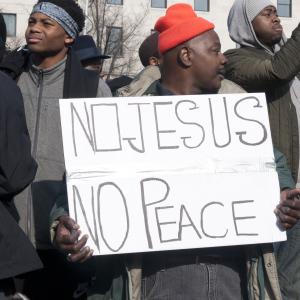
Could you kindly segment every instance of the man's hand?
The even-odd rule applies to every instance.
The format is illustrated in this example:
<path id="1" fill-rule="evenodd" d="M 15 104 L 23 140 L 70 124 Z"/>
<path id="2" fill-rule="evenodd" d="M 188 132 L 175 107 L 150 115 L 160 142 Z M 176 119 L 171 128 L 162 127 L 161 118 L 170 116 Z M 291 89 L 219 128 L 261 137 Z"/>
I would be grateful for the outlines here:
<path id="1" fill-rule="evenodd" d="M 291 228 L 297 223 L 300 218 L 300 201 L 299 197 L 300 193 L 300 189 L 295 189 L 291 190 L 285 190 L 281 192 L 281 199 L 275 210 L 275 213 L 278 217 L 280 221 L 282 226 L 286 229 L 290 229 Z"/>
<path id="2" fill-rule="evenodd" d="M 93 252 L 90 248 L 85 246 L 86 243 L 89 236 L 85 235 L 79 239 L 81 232 L 79 229 L 79 226 L 74 220 L 67 216 L 63 216 L 58 219 L 59 223 L 56 229 L 56 233 L 54 239 L 54 243 L 57 248 L 63 252 L 67 253 L 67 259 L 72 262 L 84 262 L 92 256 Z"/>

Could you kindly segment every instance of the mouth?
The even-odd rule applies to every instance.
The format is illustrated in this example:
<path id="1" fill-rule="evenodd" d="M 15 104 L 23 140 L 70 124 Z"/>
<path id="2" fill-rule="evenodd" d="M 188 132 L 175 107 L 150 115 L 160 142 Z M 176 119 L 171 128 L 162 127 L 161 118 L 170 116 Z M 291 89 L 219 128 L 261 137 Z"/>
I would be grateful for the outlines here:
<path id="1" fill-rule="evenodd" d="M 222 69 L 218 71 L 218 75 L 222 81 L 225 77 L 225 69 Z"/>
<path id="2" fill-rule="evenodd" d="M 283 30 L 282 26 L 280 25 L 276 25 L 278 26 L 273 26 L 273 30 L 277 32 L 282 32 Z"/>
<path id="3" fill-rule="evenodd" d="M 27 39 L 27 43 L 30 44 L 34 44 L 39 43 L 42 39 L 38 37 L 34 36 L 29 36 Z"/>

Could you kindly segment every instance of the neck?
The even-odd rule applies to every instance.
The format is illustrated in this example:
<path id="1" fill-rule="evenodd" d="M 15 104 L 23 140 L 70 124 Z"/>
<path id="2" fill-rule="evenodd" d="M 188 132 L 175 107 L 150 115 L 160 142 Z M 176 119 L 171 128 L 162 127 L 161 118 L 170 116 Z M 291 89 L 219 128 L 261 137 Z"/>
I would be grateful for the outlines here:
<path id="1" fill-rule="evenodd" d="M 274 47 L 269 45 L 263 44 L 266 48 L 267 48 L 272 52 L 274 52 Z"/>
<path id="2" fill-rule="evenodd" d="M 45 56 L 41 55 L 38 53 L 32 53 L 32 60 L 34 64 L 35 65 L 40 68 L 42 69 L 46 69 L 50 68 L 55 65 L 61 61 L 66 57 L 67 53 L 67 48 L 66 51 L 59 52 L 59 53 L 54 56 Z"/>
<path id="3" fill-rule="evenodd" d="M 176 95 L 188 95 L 201 94 L 204 92 L 198 88 L 194 86 L 193 81 L 188 77 L 184 76 L 180 76 L 180 74 L 174 75 L 174 73 L 172 74 L 166 75 L 162 75 L 162 77 L 161 82 L 163 86 Z"/>
<path id="4" fill-rule="evenodd" d="M 274 52 L 274 50 L 275 44 L 269 45 L 264 42 L 260 40 L 259 40 L 261 44 L 267 48 L 272 52 Z"/>

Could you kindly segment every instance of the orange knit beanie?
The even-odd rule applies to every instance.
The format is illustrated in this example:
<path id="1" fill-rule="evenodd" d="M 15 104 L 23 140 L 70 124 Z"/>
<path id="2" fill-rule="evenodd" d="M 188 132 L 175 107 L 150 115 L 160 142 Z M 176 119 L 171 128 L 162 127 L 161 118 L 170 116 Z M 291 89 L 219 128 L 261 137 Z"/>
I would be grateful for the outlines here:
<path id="1" fill-rule="evenodd" d="M 159 32 L 159 38 L 158 47 L 161 54 L 207 31 L 214 29 L 214 24 L 213 24 L 205 19 L 197 16 L 192 7 L 189 4 L 180 3 L 170 6 L 166 11 L 166 15 L 159 18 L 155 25 L 155 30 Z"/>

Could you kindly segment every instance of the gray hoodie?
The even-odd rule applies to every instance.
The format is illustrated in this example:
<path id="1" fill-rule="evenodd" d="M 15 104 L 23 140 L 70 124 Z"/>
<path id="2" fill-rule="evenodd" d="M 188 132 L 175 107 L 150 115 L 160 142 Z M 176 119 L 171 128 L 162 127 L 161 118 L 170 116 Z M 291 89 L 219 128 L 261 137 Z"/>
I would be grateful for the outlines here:
<path id="1" fill-rule="evenodd" d="M 260 42 L 257 37 L 254 31 L 252 24 L 253 19 L 266 7 L 270 5 L 276 7 L 271 0 L 235 0 L 229 13 L 227 21 L 228 28 L 231 39 L 238 44 L 239 47 L 244 46 L 254 47 L 259 48 L 264 48 L 267 52 L 271 53 L 271 51 Z"/>
<path id="2" fill-rule="evenodd" d="M 283 47 L 286 42 L 286 38 L 284 35 L 279 43 L 274 46 L 274 51 L 272 51 L 267 47 L 260 42 L 257 37 L 254 31 L 252 24 L 253 19 L 266 7 L 270 5 L 277 7 L 271 0 L 235 0 L 229 14 L 227 22 L 229 33 L 232 40 L 236 42 L 238 47 L 249 47 L 260 48 L 262 49 L 271 55 L 273 55 L 277 52 Z M 295 106 L 297 114 L 298 122 L 298 126 L 300 129 L 300 81 L 296 76 L 290 83 L 290 92 L 292 101 Z M 299 170 L 297 183 L 297 187 L 300 187 L 300 168 Z"/>
<path id="3" fill-rule="evenodd" d="M 63 87 L 65 72 L 66 58 L 50 68 L 42 70 L 30 63 L 28 70 L 22 73 L 18 81 L 18 85 L 23 95 L 26 118 L 28 129 L 32 143 L 32 154 L 38 164 L 38 168 L 36 176 L 33 183 L 24 191 L 16 197 L 16 204 L 21 218 L 20 223 L 21 226 L 29 236 L 38 249 L 48 249 L 52 247 L 50 240 L 50 231 L 49 218 L 50 212 L 57 198 L 66 197 L 65 183 L 63 179 L 65 171 L 62 138 L 59 109 L 59 99 L 63 97 Z M 110 97 L 111 93 L 108 87 L 103 80 L 99 79 L 97 97 Z"/>

